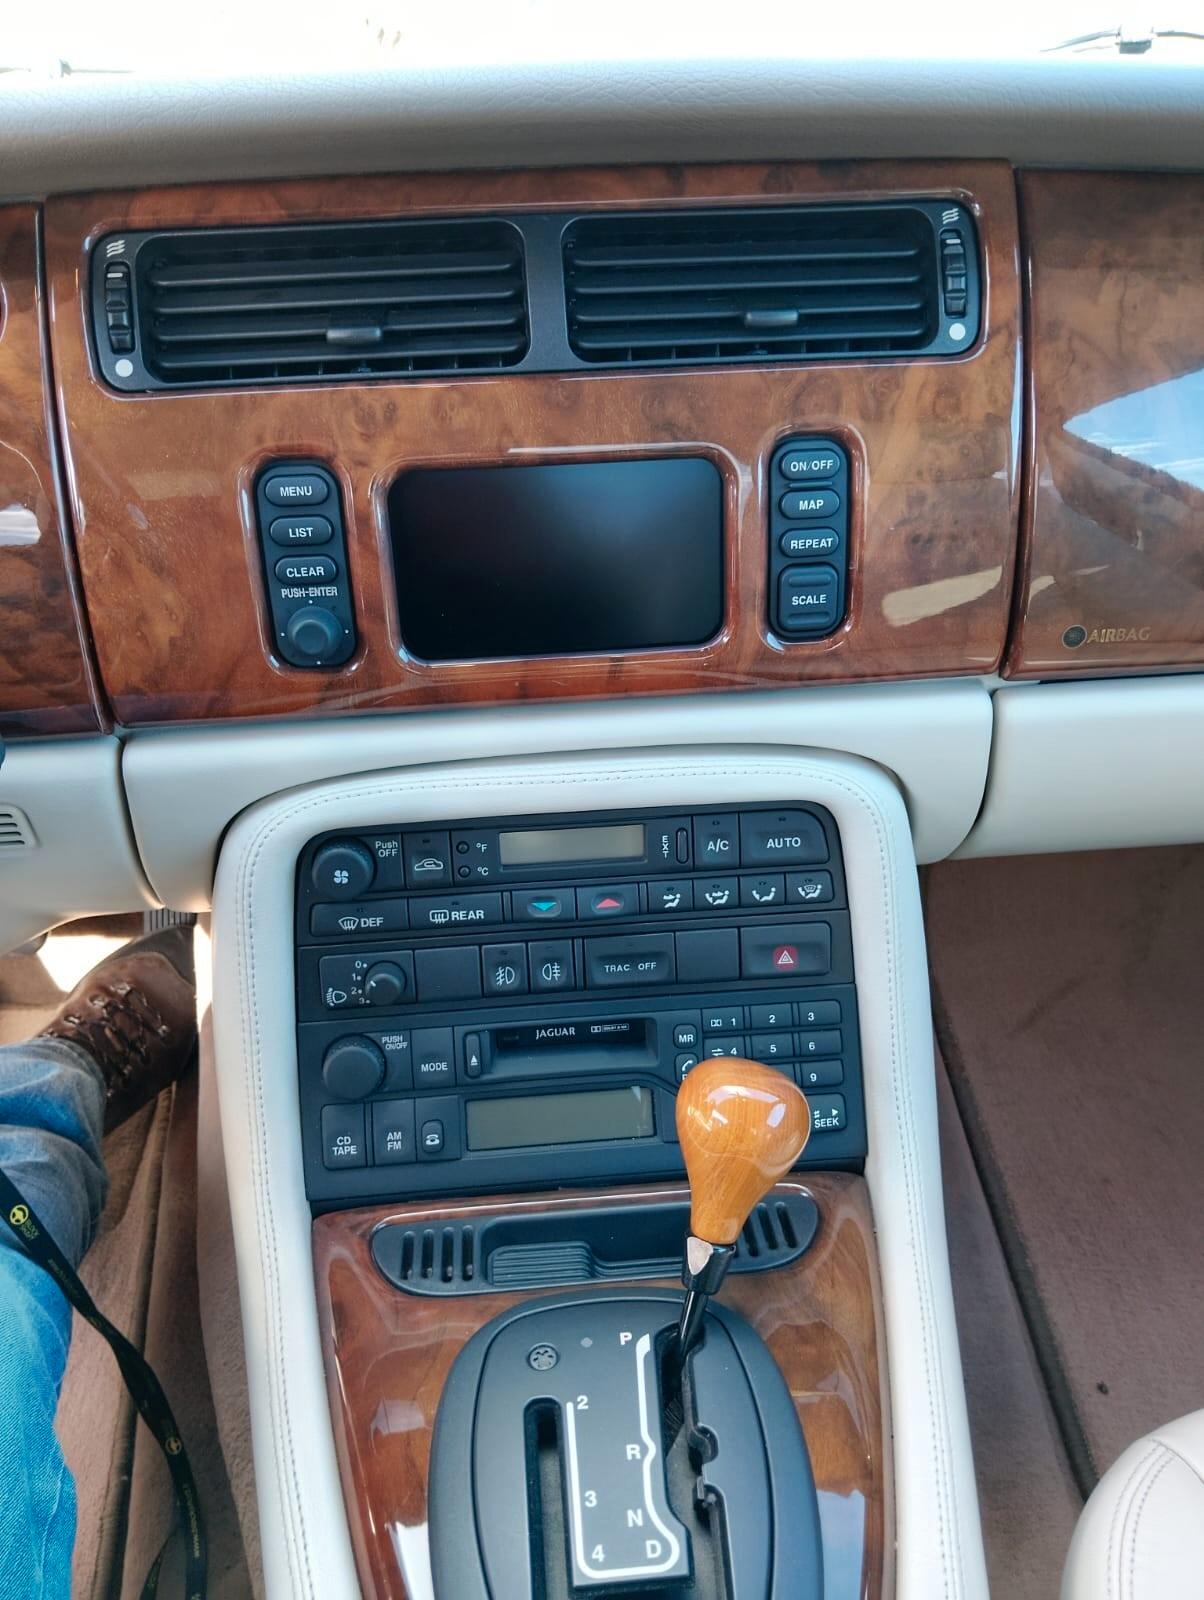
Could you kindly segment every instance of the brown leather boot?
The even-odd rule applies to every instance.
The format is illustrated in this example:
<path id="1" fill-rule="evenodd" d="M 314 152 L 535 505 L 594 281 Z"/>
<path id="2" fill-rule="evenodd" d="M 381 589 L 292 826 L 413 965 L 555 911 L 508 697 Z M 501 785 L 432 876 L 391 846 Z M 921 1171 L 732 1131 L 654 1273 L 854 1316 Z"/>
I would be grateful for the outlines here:
<path id="1" fill-rule="evenodd" d="M 84 1048 L 99 1065 L 107 1087 L 104 1131 L 118 1126 L 180 1076 L 191 1060 L 197 1036 L 196 1000 L 191 927 L 176 927 L 133 941 L 92 969 L 66 998 L 54 1019 L 41 1032 L 41 1036 L 68 1040 Z"/>

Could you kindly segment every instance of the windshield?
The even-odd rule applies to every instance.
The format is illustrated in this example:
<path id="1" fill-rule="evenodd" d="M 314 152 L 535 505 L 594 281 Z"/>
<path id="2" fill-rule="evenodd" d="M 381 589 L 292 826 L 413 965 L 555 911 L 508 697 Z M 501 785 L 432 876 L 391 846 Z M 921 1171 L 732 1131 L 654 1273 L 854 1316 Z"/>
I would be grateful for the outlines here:
<path id="1" fill-rule="evenodd" d="M 0 36 L 0 70 L 53 77 L 98 71 L 166 76 L 321 71 L 409 65 L 648 59 L 991 59 L 1033 57 L 1201 62 L 1204 43 L 1189 36 L 1204 31 L 1204 0 L 1153 5 L 1133 24 L 1108 0 L 1019 0 L 1010 8 L 977 8 L 883 0 L 812 11 L 793 0 L 741 0 L 737 33 L 729 0 L 608 0 L 600 13 L 554 0 L 462 0 L 443 6 L 399 0 L 340 7 L 323 0 L 214 0 L 202 7 L 164 5 L 161 0 L 125 0 L 117 12 L 88 0 L 57 0 L 23 9 L 11 0 Z"/>

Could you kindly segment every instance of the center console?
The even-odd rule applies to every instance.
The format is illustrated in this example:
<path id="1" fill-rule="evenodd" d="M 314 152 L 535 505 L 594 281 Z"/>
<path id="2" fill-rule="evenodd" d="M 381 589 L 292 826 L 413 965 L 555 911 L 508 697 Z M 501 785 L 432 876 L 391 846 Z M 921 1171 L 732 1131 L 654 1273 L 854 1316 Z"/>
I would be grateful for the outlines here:
<path id="1" fill-rule="evenodd" d="M 840 840 L 830 811 L 786 803 L 665 813 L 643 809 L 374 827 L 317 836 L 304 847 L 298 866 L 295 925 L 301 1120 L 307 1190 L 315 1205 L 679 1175 L 684 1171 L 674 1123 L 674 1097 L 684 1077 L 705 1057 L 746 1057 L 775 1067 L 807 1093 L 814 1125 L 805 1166 L 855 1169 L 867 1152 L 850 923 Z"/>

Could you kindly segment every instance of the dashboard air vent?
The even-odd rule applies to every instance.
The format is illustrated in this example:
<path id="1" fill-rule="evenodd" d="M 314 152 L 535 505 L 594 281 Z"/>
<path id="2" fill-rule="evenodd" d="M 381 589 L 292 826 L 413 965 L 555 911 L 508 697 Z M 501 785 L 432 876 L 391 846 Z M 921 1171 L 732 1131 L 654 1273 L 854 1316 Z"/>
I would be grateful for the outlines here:
<path id="1" fill-rule="evenodd" d="M 932 220 L 921 207 L 869 205 L 607 216 L 577 220 L 564 234 L 564 256 L 570 346 L 581 361 L 609 365 L 782 361 L 900 355 L 923 351 L 940 327 L 937 239 Z"/>
<path id="2" fill-rule="evenodd" d="M 152 387 L 217 386 L 491 371 L 519 364 L 529 344 L 521 235 L 500 219 L 202 231 L 145 237 L 138 244 L 135 267 L 135 352 Z"/>

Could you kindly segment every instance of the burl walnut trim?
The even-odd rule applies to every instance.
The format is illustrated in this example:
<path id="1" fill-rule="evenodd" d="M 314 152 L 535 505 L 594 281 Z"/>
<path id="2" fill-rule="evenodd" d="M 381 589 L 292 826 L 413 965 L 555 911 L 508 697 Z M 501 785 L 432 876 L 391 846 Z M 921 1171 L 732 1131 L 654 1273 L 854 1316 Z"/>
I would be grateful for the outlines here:
<path id="1" fill-rule="evenodd" d="M 555 170 L 226 185 L 53 198 L 45 210 L 53 334 L 79 553 L 104 685 L 124 724 L 673 693 L 993 671 L 1002 659 L 1011 596 L 1018 495 L 1020 309 L 1015 185 L 1005 163 L 883 163 Z M 113 394 L 93 370 L 86 323 L 87 245 L 113 230 L 516 211 L 935 196 L 959 198 L 978 218 L 985 284 L 983 334 L 961 358 L 367 382 L 138 396 Z M 389 483 L 405 467 L 704 453 L 724 474 L 727 616 L 717 637 L 700 647 L 530 660 L 426 664 L 407 654 L 399 634 L 383 510 Z M 281 455 L 324 460 L 343 486 L 359 650 L 334 672 L 290 668 L 272 654 L 249 488 L 260 466 Z M 849 451 L 852 479 L 850 615 L 831 639 L 785 646 L 768 630 L 765 464 L 777 440 L 792 433 L 833 435 Z"/>
<path id="2" fill-rule="evenodd" d="M 1200 419 L 1204 401 L 1204 177 L 1162 175 L 1034 172 L 1020 175 L 1030 301 L 1029 317 L 1031 461 L 1022 516 L 1017 615 L 1006 666 L 1008 676 L 1101 675 L 1204 663 L 1204 475 L 1201 471 Z"/>
<path id="3" fill-rule="evenodd" d="M 367 1600 L 409 1600 L 397 1551 L 425 1539 L 428 1471 L 434 1418 L 451 1365 L 464 1344 L 486 1321 L 534 1295 L 507 1293 L 427 1298 L 397 1291 L 383 1278 L 370 1257 L 370 1234 L 383 1221 L 432 1226 L 485 1221 L 496 1212 L 687 1197 L 682 1186 L 660 1185 L 635 1189 L 496 1198 L 485 1201 L 363 1209 L 324 1215 L 314 1222 L 313 1241 L 319 1317 L 336 1446 L 359 1577 Z M 806 1436 L 819 1497 L 827 1600 L 886 1600 L 893 1591 L 893 1507 L 885 1365 L 881 1362 L 882 1310 L 870 1202 L 863 1178 L 819 1173 L 778 1187 L 811 1194 L 820 1210 L 820 1225 L 812 1246 L 797 1264 L 765 1273 L 730 1275 L 718 1298 L 747 1318 L 766 1341 L 788 1384 Z"/>
<path id="4" fill-rule="evenodd" d="M 38 258 L 38 211 L 33 205 L 0 208 L 0 619 L 0 735 L 44 735 L 94 732 L 104 724 L 95 694 L 86 631 L 78 601 L 73 555 L 60 516 L 53 449 L 53 403 L 43 325 L 43 305 Z"/>

